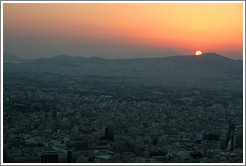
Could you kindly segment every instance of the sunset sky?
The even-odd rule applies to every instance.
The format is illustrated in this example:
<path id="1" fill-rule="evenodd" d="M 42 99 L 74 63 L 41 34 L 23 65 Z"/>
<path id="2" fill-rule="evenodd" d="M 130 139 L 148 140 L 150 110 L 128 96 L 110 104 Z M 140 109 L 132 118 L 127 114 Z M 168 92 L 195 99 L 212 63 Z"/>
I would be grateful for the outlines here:
<path id="1" fill-rule="evenodd" d="M 28 58 L 51 57 L 60 54 L 88 57 L 93 56 L 108 58 L 133 58 L 160 57 L 176 55 L 189 55 L 193 54 L 198 50 L 205 52 L 215 52 L 227 57 L 235 59 L 243 59 L 243 3 L 144 3 L 89 3 L 64 4 L 52 3 L 31 4 L 29 3 L 5 3 L 3 6 L 3 52 L 14 54 L 20 57 Z"/>

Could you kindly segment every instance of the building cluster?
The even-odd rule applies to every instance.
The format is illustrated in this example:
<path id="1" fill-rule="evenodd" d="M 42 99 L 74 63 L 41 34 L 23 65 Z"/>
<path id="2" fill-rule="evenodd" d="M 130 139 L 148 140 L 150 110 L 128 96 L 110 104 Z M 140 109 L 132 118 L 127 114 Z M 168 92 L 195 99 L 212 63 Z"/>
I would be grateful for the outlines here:
<path id="1" fill-rule="evenodd" d="M 4 162 L 15 163 L 59 162 L 84 163 L 117 163 L 142 163 L 161 163 L 165 162 L 172 163 L 198 163 L 221 162 L 225 163 L 232 162 L 243 162 L 243 102 L 242 95 L 232 91 L 214 91 L 194 89 L 183 89 L 175 90 L 160 88 L 142 87 L 117 89 L 91 88 L 76 86 L 61 89 L 54 86 L 50 89 L 46 85 L 45 89 L 28 86 L 12 86 L 4 86 L 3 111 L 3 148 Z"/>

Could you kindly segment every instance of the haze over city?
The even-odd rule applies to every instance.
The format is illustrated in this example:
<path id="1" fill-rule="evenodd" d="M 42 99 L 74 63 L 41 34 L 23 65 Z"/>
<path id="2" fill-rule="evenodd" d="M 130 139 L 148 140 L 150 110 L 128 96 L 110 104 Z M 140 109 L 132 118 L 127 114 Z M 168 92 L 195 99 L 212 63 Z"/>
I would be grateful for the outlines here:
<path id="1" fill-rule="evenodd" d="M 243 104 L 244 100 L 243 63 L 243 19 L 244 2 L 226 3 L 11 3 L 3 2 L 3 48 L 2 103 L 3 137 L 1 144 L 3 152 L 2 164 L 30 163 L 34 165 L 38 163 L 186 163 L 244 163 L 244 111 Z"/>

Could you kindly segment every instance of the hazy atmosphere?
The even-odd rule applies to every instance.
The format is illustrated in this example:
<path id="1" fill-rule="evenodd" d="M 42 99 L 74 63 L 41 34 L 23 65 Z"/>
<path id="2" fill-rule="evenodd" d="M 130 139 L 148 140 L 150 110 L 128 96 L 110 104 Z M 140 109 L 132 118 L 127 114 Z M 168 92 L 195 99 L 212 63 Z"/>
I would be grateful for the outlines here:
<path id="1" fill-rule="evenodd" d="M 243 47 L 243 3 L 131 3 L 94 3 L 63 4 L 47 3 L 36 4 L 24 3 L 3 3 L 3 59 L 2 104 L 3 136 L 2 143 L 3 157 L 2 162 L 10 164 L 25 163 L 82 163 L 155 163 L 202 163 L 245 163 L 244 144 L 244 116 Z"/>
<path id="2" fill-rule="evenodd" d="M 4 30 L 4 52 L 14 54 L 23 58 L 29 58 L 50 57 L 62 54 L 87 57 L 120 58 L 160 57 L 176 55 L 187 55 L 194 54 L 195 50 L 200 50 L 204 52 L 216 52 L 224 56 L 234 59 L 242 59 L 243 47 L 243 3 L 209 3 L 178 3 L 138 4 L 140 3 L 126 4 L 87 4 L 83 3 L 77 4 L 23 4 L 4 4 L 3 8 Z"/>

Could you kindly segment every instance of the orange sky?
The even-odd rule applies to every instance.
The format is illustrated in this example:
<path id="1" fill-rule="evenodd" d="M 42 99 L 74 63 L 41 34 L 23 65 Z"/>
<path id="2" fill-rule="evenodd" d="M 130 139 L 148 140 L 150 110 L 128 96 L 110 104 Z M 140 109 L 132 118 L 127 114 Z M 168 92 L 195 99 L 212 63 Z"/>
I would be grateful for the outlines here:
<path id="1" fill-rule="evenodd" d="M 173 54 L 192 54 L 197 50 L 217 52 L 225 56 L 238 59 L 242 59 L 243 47 L 243 3 L 164 3 L 152 4 L 130 3 L 110 4 L 87 4 L 83 3 L 75 4 L 22 4 L 4 4 L 3 8 L 4 52 L 9 52 L 17 55 L 29 57 L 54 56 L 62 53 L 72 55 L 76 55 L 97 56 L 94 50 L 110 52 L 111 47 L 122 48 L 118 50 L 132 49 L 136 52 L 140 49 L 144 48 L 150 52 L 154 50 L 161 52 L 166 50 L 173 52 Z M 130 58 L 126 55 L 111 55 L 106 58 Z M 87 49 L 82 49 L 84 45 Z M 63 47 L 67 45 L 67 49 Z M 116 48 L 113 52 L 117 52 Z"/>

